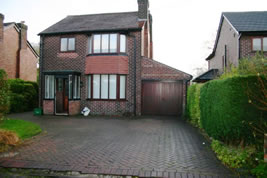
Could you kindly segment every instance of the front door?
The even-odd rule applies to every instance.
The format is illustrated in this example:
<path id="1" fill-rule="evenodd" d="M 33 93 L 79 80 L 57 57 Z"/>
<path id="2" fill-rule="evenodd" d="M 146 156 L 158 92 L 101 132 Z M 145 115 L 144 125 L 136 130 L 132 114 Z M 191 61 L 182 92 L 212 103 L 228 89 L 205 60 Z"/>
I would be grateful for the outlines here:
<path id="1" fill-rule="evenodd" d="M 56 115 L 67 115 L 68 113 L 68 79 L 66 78 L 56 78 L 56 99 L 55 97 L 56 103 L 56 108 L 55 106 L 56 111 Z"/>

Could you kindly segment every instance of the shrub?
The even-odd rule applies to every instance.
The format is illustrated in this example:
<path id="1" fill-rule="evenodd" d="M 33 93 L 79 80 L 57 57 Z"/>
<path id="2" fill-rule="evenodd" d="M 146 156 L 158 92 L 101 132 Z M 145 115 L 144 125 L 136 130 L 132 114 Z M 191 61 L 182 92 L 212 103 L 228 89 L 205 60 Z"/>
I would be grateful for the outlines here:
<path id="1" fill-rule="evenodd" d="M 4 114 L 6 114 L 9 110 L 9 95 L 8 97 L 9 90 L 9 86 L 7 80 L 7 76 L 4 70 L 0 70 L 0 118 L 2 118 Z"/>
<path id="2" fill-rule="evenodd" d="M 263 177 L 267 177 L 267 165 L 265 162 L 264 164 L 263 156 L 263 152 L 257 152 L 257 151 L 254 146 L 250 146 L 245 148 L 226 145 L 222 143 L 217 140 L 212 140 L 211 146 L 213 150 L 216 154 L 219 160 L 221 160 L 223 164 L 230 168 L 237 170 L 237 171 L 243 175 L 244 174 L 252 174 L 258 177 L 259 178 Z"/>
<path id="3" fill-rule="evenodd" d="M 237 76 L 244 75 L 254 75 L 266 73 L 267 69 L 267 59 L 262 54 L 258 53 L 256 55 L 250 58 L 244 58 L 239 60 L 239 64 L 238 67 L 233 66 L 233 65 L 220 76 L 220 79 L 224 79 Z"/>
<path id="4" fill-rule="evenodd" d="M 4 130 L 0 129 L 0 144 L 5 145 L 16 145 L 18 143 L 19 139 L 15 132 L 10 131 L 6 130 Z"/>
<path id="5" fill-rule="evenodd" d="M 265 112 L 258 109 L 250 104 L 247 94 L 248 87 L 253 90 L 257 94 L 261 94 L 257 86 L 258 84 L 257 76 L 239 76 L 220 80 L 214 80 L 207 83 L 203 85 L 200 92 L 200 96 L 201 124 L 202 126 L 209 136 L 229 144 L 252 144 L 257 143 L 262 146 L 263 137 L 256 140 L 255 139 L 256 136 L 252 129 L 249 128 L 249 123 L 261 124 L 262 120 L 266 122 L 267 117 Z"/>
<path id="6" fill-rule="evenodd" d="M 200 95 L 200 89 L 202 85 L 203 84 L 193 84 L 188 88 L 187 97 L 187 105 L 186 109 L 187 113 L 186 115 L 189 120 L 193 125 L 197 127 L 201 127 L 200 122 L 200 109 L 199 105 Z"/>
<path id="7" fill-rule="evenodd" d="M 24 80 L 18 79 L 10 79 L 8 80 L 10 87 L 10 111 L 13 112 L 20 112 L 29 111 L 38 106 L 38 86 L 36 82 L 22 81 Z"/>
<path id="8" fill-rule="evenodd" d="M 251 147 L 244 149 L 240 147 L 236 147 L 230 146 L 225 145 L 216 140 L 212 140 L 211 146 L 218 158 L 218 159 L 222 161 L 222 163 L 228 167 L 233 168 L 242 168 L 247 167 L 247 166 L 252 164 L 251 156 L 254 154 L 255 154 L 256 150 L 255 148 Z"/>
<path id="9" fill-rule="evenodd" d="M 256 176 L 258 178 L 260 178 L 267 177 L 267 163 L 266 163 L 262 160 L 259 164 L 258 166 L 251 170 L 252 174 Z"/>

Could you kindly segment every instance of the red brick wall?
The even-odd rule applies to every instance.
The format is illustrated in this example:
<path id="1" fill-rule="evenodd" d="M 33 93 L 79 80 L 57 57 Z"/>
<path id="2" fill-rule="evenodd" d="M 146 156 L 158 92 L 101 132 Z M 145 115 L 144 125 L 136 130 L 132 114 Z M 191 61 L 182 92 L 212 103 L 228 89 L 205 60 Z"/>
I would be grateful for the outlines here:
<path id="1" fill-rule="evenodd" d="M 29 47 L 24 45 L 22 45 L 23 47 L 19 54 L 19 34 L 12 24 L 11 26 L 6 27 L 4 31 L 4 39 L 1 53 L 0 64 L 0 68 L 5 70 L 8 74 L 8 78 L 16 78 L 17 64 L 17 56 L 20 55 L 20 72 L 19 77 L 24 80 L 35 81 L 36 81 L 37 75 L 37 57 L 35 57 L 33 53 Z M 0 44 L 0 49 L 1 47 L 1 42 Z"/>
<path id="2" fill-rule="evenodd" d="M 27 81 L 36 81 L 37 79 L 37 63 L 38 61 L 34 54 L 32 53 L 31 49 L 27 47 L 26 49 L 22 49 L 20 53 L 20 78 Z"/>
<path id="3" fill-rule="evenodd" d="M 51 115 L 54 114 L 54 100 L 44 100 L 43 103 L 43 114 Z"/>
<path id="4" fill-rule="evenodd" d="M 53 70 L 72 70 L 81 72 L 81 80 L 85 86 L 81 88 L 81 108 L 84 108 L 86 106 L 90 109 L 92 114 L 120 115 L 124 113 L 134 113 L 134 97 L 136 97 L 136 111 L 137 115 L 141 115 L 141 35 L 140 30 L 136 32 L 130 32 L 130 36 L 135 36 L 136 40 L 136 49 L 134 47 L 134 39 L 128 35 L 127 39 L 128 71 L 126 89 L 126 97 L 127 101 L 120 102 L 108 101 L 94 101 L 86 100 L 87 96 L 86 88 L 86 79 L 85 70 L 87 54 L 87 48 L 88 36 L 84 34 L 78 34 L 74 35 L 76 39 L 76 49 L 75 53 L 62 53 L 59 51 L 60 47 L 60 36 L 44 36 L 43 41 L 43 55 L 40 64 L 40 72 L 44 71 Z M 42 75 L 41 87 L 43 88 L 41 96 L 44 98 L 44 78 Z M 136 61 L 134 61 L 134 53 L 135 49 L 136 51 Z M 134 78 L 136 75 L 136 84 L 134 84 Z M 134 64 L 136 64 L 136 72 L 135 74 Z M 136 96 L 133 94 L 136 88 Z M 104 106 L 106 109 L 102 110 Z"/>
<path id="5" fill-rule="evenodd" d="M 5 70 L 8 76 L 8 78 L 15 78 L 16 76 L 16 66 L 17 54 L 19 45 L 18 43 L 19 35 L 17 31 L 11 26 L 12 27 L 7 27 L 4 31 L 4 48 L 3 55 L 4 53 L 4 58 L 1 59 L 0 64 L 0 68 Z"/>
<path id="6" fill-rule="evenodd" d="M 252 51 L 252 36 L 241 36 L 240 41 L 240 58 L 244 58 L 251 57 L 255 56 L 256 52 Z M 267 56 L 267 52 L 264 52 L 264 55 Z"/>
<path id="7" fill-rule="evenodd" d="M 171 67 L 151 59 L 143 58 L 142 61 L 142 79 L 148 79 L 167 80 L 186 80 L 190 79 L 191 76 L 190 75 Z"/>
<path id="8" fill-rule="evenodd" d="M 71 100 L 73 101 L 69 101 L 69 115 L 75 115 L 80 114 L 81 110 L 81 101 L 79 100 Z"/>
<path id="9" fill-rule="evenodd" d="M 89 56 L 87 57 L 86 58 L 86 65 L 85 74 L 127 74 L 129 73 L 128 60 L 129 62 L 128 56 Z"/>

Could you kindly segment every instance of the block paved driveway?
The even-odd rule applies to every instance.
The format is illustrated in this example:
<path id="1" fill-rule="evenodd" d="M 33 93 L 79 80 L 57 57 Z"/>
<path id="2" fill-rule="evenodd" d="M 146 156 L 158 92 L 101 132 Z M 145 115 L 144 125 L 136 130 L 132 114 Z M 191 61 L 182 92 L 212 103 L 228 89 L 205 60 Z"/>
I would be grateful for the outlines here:
<path id="1" fill-rule="evenodd" d="M 58 171 L 67 171 L 65 170 L 80 171 L 81 173 L 118 175 L 126 175 L 146 177 L 230 177 L 231 172 L 224 167 L 217 159 L 205 142 L 204 138 L 193 128 L 178 118 L 172 117 L 147 116 L 136 119 L 126 118 L 117 118 L 91 117 L 87 119 L 81 116 L 73 117 L 44 116 L 38 117 L 32 116 L 32 112 L 19 114 L 10 115 L 11 118 L 20 118 L 38 123 L 46 132 L 37 137 L 30 143 L 23 146 L 17 150 L 18 154 L 11 158 L 0 158 L 0 167 L 36 168 L 41 169 L 48 169 Z"/>

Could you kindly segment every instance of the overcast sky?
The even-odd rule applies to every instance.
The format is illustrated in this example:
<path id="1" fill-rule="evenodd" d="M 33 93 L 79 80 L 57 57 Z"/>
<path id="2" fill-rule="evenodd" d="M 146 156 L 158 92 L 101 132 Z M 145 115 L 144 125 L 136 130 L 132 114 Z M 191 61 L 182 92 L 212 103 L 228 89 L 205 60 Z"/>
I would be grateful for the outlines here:
<path id="1" fill-rule="evenodd" d="M 213 43 L 219 23 L 220 17 L 222 12 L 233 11 L 262 11 L 267 10 L 267 0 L 179 0 L 150 0 L 150 10 L 153 17 L 153 31 L 154 53 L 154 59 L 194 75 L 194 69 L 198 67 L 208 67 L 205 58 L 210 54 L 209 46 L 213 47 Z M 116 12 L 137 11 L 137 0 L 0 0 L 0 13 L 5 14 L 5 22 L 16 22 L 25 21 L 28 26 L 28 41 L 38 43 L 39 39 L 38 33 L 62 19 L 68 15 L 74 15 L 100 13 Z"/>

